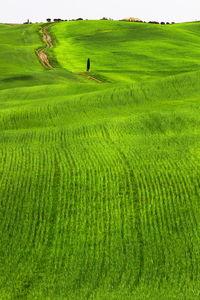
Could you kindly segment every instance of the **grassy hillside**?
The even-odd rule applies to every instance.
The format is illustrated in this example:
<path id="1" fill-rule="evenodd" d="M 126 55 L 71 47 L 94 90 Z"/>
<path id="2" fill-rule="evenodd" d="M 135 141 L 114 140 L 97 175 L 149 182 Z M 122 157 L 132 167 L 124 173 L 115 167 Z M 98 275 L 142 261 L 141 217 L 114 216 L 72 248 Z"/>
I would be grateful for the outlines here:
<path id="1" fill-rule="evenodd" d="M 0 60 L 5 67 L 1 73 L 0 94 L 0 201 L 1 205 L 0 270 L 0 299 L 135 300 L 200 299 L 200 269 L 199 227 L 200 211 L 199 201 L 200 167 L 200 126 L 200 75 L 198 55 L 199 24 L 180 24 L 172 26 L 163 26 L 104 21 L 61 22 L 50 28 L 57 48 L 50 52 L 51 58 L 61 67 L 50 71 L 43 68 L 38 62 L 34 50 L 43 44 L 38 33 L 40 25 L 23 25 L 18 27 L 0 26 L 0 39 L 5 43 L 0 49 Z M 87 57 L 91 58 L 93 75 L 104 80 L 101 84 L 71 72 L 85 72 Z M 11 60 L 2 52 L 9 47 Z"/>
<path id="2" fill-rule="evenodd" d="M 129 83 L 141 80 L 152 79 L 200 69 L 200 51 L 199 47 L 200 39 L 199 33 L 200 25 L 193 23 L 163 26 L 161 25 L 147 24 L 112 21 L 79 21 L 59 24 L 59 26 L 52 27 L 52 32 L 55 36 L 58 46 L 55 51 L 57 59 L 62 67 L 71 71 L 85 71 L 87 58 L 91 58 L 91 63 L 92 71 L 101 76 L 106 80 L 110 82 L 125 82 Z"/>

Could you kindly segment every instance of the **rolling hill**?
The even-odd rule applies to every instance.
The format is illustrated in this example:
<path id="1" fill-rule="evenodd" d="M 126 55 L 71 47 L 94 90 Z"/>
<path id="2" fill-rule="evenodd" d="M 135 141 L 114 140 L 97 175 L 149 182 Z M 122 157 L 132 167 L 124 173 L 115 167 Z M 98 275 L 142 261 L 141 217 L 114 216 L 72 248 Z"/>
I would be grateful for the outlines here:
<path id="1" fill-rule="evenodd" d="M 200 249 L 199 245 L 200 217 L 200 150 L 200 95 L 200 23 L 188 23 L 164 26 L 103 20 L 105 21 L 92 21 L 63 22 L 52 25 L 49 31 L 53 37 L 54 48 L 48 50 L 50 60 L 56 68 L 52 70 L 45 69 L 39 62 L 35 52 L 43 43 L 39 31 L 43 24 L 22 25 L 18 26 L 0 25 L 0 37 L 2 44 L 0 50 L 0 163 L 1 242 L 0 253 L 0 299 L 135 300 L 200 299 Z M 100 79 L 102 84 L 76 73 L 84 73 L 88 56 L 91 60 L 91 76 Z"/>

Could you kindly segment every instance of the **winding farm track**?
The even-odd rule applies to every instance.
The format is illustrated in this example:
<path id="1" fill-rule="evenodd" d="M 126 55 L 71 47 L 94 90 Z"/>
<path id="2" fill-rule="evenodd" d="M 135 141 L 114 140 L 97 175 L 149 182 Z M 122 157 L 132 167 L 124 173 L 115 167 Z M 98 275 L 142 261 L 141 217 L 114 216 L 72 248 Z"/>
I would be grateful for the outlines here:
<path id="1" fill-rule="evenodd" d="M 52 38 L 48 31 L 47 31 L 50 26 L 52 26 L 52 24 L 49 24 L 41 28 L 42 38 L 46 45 L 45 47 L 41 48 L 36 51 L 38 58 L 42 65 L 49 69 L 55 69 L 50 62 L 48 56 L 45 52 L 47 50 L 54 47 L 52 42 Z M 81 75 L 88 78 L 89 79 L 91 79 L 99 83 L 102 83 L 102 81 L 94 77 L 83 72 L 76 72 L 73 74 Z"/>
<path id="2" fill-rule="evenodd" d="M 53 48 L 52 39 L 51 35 L 49 33 L 48 35 L 47 29 L 52 25 L 50 24 L 47 25 L 41 28 L 42 38 L 46 45 L 45 47 L 41 48 L 36 51 L 38 58 L 42 65 L 48 68 L 49 69 L 55 69 L 51 64 L 49 61 L 48 55 L 44 52 L 48 49 L 51 48 Z"/>

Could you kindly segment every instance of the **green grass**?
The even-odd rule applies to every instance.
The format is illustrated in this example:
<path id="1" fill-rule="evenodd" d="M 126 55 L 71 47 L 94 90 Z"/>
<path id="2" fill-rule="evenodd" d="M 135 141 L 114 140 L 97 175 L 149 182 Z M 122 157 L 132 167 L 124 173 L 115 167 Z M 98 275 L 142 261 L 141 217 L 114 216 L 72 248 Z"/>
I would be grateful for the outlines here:
<path id="1" fill-rule="evenodd" d="M 158 25 L 111 21 L 80 21 L 76 22 L 63 23 L 58 26 L 52 27 L 51 31 L 55 35 L 58 46 L 55 51 L 56 56 L 61 66 L 66 69 L 72 71 L 85 71 L 87 58 L 91 58 L 91 65 L 92 71 L 106 79 L 110 82 L 119 82 L 128 83 L 135 82 L 139 80 L 154 79 L 179 73 L 188 71 L 199 70 L 200 66 L 199 55 L 200 55 L 199 44 L 200 40 L 199 31 L 200 25 L 196 24 L 170 25 L 166 26 Z"/>
<path id="2" fill-rule="evenodd" d="M 199 248 L 200 190 L 200 114 L 199 22 L 169 26 L 105 21 L 62 22 L 50 28 L 57 47 L 50 51 L 51 60 L 57 64 L 57 69 L 49 71 L 40 66 L 34 51 L 43 44 L 38 34 L 41 24 L 15 27 L 0 25 L 0 37 L 2 44 L 0 51 L 0 60 L 2 67 L 0 89 L 0 183 L 1 216 L 0 279 L 0 299 L 139 300 L 191 300 L 200 298 L 200 252 Z M 87 57 L 91 58 L 93 75 L 104 80 L 102 84 L 72 73 L 85 71 Z"/>

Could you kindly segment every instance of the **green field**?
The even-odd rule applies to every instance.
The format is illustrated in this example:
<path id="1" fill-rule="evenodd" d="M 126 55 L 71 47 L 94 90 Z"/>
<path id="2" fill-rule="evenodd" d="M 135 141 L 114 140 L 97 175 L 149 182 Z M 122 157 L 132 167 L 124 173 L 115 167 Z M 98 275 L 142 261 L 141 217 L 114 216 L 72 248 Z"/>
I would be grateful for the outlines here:
<path id="1" fill-rule="evenodd" d="M 48 51 L 51 62 L 56 67 L 53 71 L 45 69 L 38 60 L 34 51 L 44 45 L 39 32 L 41 24 L 12 26 L 0 24 L 0 67 L 0 207 L 1 227 L 0 246 L 0 299 L 77 300 L 200 300 L 200 54 L 200 23 L 187 23 L 163 26 L 150 24 L 113 21 L 77 21 L 54 24 L 49 30 L 53 38 L 54 48 Z M 87 57 L 91 59 L 91 75 L 103 81 L 98 83 L 74 72 L 85 72 Z"/>

